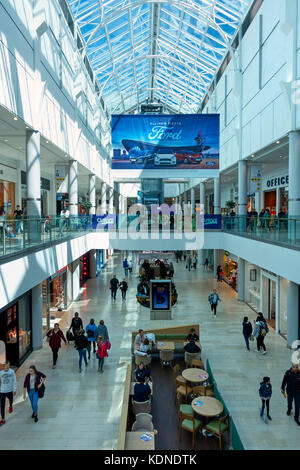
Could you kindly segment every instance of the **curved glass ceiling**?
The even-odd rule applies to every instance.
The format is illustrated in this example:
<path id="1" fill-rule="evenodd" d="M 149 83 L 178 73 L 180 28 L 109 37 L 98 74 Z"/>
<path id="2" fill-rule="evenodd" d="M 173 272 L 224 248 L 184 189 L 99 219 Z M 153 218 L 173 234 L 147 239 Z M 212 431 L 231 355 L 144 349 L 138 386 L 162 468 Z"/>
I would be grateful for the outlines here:
<path id="1" fill-rule="evenodd" d="M 160 100 L 168 110 L 177 113 L 193 113 L 198 111 L 202 99 L 220 63 L 245 11 L 251 0 L 172 0 L 166 1 L 142 0 L 68 0 L 85 42 L 83 55 L 86 51 L 99 81 L 102 96 L 111 113 L 133 112 L 142 102 Z"/>

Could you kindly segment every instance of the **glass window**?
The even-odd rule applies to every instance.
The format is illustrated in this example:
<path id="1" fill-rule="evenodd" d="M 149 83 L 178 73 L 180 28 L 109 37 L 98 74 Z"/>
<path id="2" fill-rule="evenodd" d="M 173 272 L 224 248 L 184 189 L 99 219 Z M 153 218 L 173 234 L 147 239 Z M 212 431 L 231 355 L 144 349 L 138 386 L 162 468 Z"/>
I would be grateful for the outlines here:
<path id="1" fill-rule="evenodd" d="M 19 320 L 19 358 L 21 359 L 31 348 L 31 327 L 30 308 L 30 304 L 29 295 L 25 295 L 25 296 L 21 298 L 18 302 Z"/>

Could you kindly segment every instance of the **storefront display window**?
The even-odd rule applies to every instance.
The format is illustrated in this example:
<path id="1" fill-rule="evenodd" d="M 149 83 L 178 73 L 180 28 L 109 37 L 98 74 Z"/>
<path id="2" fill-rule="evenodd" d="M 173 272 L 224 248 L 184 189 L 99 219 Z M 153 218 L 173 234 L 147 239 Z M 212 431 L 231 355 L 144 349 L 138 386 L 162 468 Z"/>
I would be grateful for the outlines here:
<path id="1" fill-rule="evenodd" d="M 29 314 L 30 308 L 29 302 L 30 304 L 29 296 L 25 296 L 20 299 L 18 303 L 19 317 L 19 354 L 20 360 L 31 348 L 31 319 Z"/>
<path id="2" fill-rule="evenodd" d="M 15 183 L 6 181 L 0 180 L 0 208 L 3 208 L 5 212 L 5 216 L 8 218 L 12 217 L 15 209 Z"/>
<path id="3" fill-rule="evenodd" d="M 252 264 L 245 262 L 245 299 L 251 308 L 253 308 L 257 313 L 260 309 L 260 268 Z"/>
<path id="4" fill-rule="evenodd" d="M 227 256 L 225 252 L 224 257 L 224 264 L 223 268 L 224 276 L 224 280 L 236 290 L 237 290 L 238 278 L 238 263 L 236 262 L 231 258 L 229 253 Z"/>
<path id="5" fill-rule="evenodd" d="M 286 340 L 287 336 L 287 296 L 289 281 L 286 279 L 280 278 L 280 283 L 279 281 L 280 289 L 280 300 L 279 305 L 280 303 L 279 322 L 279 332 Z"/>

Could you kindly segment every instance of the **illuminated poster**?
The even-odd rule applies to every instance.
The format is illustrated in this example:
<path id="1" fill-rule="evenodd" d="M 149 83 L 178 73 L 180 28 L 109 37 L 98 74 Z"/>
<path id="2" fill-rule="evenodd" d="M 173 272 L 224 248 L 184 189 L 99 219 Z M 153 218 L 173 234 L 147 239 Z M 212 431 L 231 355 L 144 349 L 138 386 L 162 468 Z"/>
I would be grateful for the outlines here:
<path id="1" fill-rule="evenodd" d="M 152 307 L 152 310 L 170 310 L 170 281 L 152 281 L 151 284 Z"/>
<path id="2" fill-rule="evenodd" d="M 141 170 L 145 169 L 156 170 L 170 169 L 191 170 L 219 169 L 219 114 L 196 114 L 194 115 L 113 115 L 111 123 L 112 129 L 112 146 L 113 150 L 112 161 L 112 169 L 121 170 L 130 169 Z"/>

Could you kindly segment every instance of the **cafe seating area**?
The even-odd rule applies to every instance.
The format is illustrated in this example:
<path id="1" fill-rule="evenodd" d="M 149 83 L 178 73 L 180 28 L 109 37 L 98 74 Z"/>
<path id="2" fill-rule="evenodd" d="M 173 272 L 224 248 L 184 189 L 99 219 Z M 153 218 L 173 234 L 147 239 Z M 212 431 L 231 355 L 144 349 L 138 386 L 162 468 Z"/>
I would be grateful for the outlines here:
<path id="1" fill-rule="evenodd" d="M 132 363 L 128 365 L 124 395 L 123 410 L 119 436 L 119 449 L 134 450 L 217 450 L 226 448 L 229 442 L 230 418 L 226 413 L 222 402 L 214 396 L 214 384 L 210 380 L 210 374 L 206 369 L 199 352 L 196 357 L 185 357 L 183 347 L 190 329 L 194 328 L 199 337 L 199 325 L 187 325 L 185 326 L 148 331 L 155 334 L 156 347 L 151 355 L 144 356 L 151 359 L 146 366 L 150 371 L 150 381 L 151 395 L 146 402 L 137 402 L 133 401 L 136 368 L 138 364 L 135 357 L 141 357 L 144 364 L 143 356 L 132 355 Z M 132 342 L 139 332 L 132 332 Z M 175 355 L 175 341 L 169 340 L 176 340 L 177 350 Z M 182 350 L 181 354 L 177 351 Z"/>

